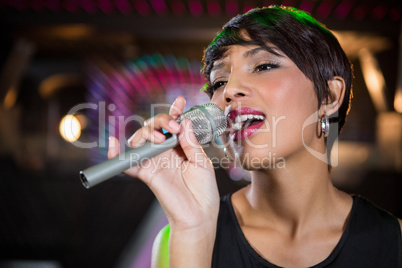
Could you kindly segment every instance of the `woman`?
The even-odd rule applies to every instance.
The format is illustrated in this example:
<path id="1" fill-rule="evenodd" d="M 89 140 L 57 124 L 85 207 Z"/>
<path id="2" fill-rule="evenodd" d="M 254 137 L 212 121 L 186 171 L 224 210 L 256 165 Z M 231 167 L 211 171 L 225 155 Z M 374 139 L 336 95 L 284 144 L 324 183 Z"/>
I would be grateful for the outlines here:
<path id="1" fill-rule="evenodd" d="M 226 112 L 229 123 L 228 131 L 221 138 L 226 146 L 228 157 L 235 160 L 251 173 L 251 184 L 220 200 L 215 180 L 214 170 L 192 133 L 191 122 L 186 120 L 180 125 L 175 121 L 184 110 L 185 100 L 179 96 L 173 104 L 169 114 L 160 114 L 148 120 L 145 125 L 132 136 L 129 143 L 132 148 L 147 142 L 161 143 L 166 137 L 159 131 L 163 128 L 172 133 L 180 134 L 180 146 L 157 157 L 171 160 L 169 168 L 155 166 L 156 161 L 146 167 L 135 167 L 127 170 L 126 174 L 141 179 L 151 188 L 161 204 L 169 220 L 169 226 L 163 229 L 155 240 L 153 258 L 153 267 L 188 267 L 221 267 L 397 267 L 401 265 L 401 229 L 397 219 L 358 196 L 351 196 L 335 188 L 330 181 L 329 151 L 344 123 L 350 104 L 352 72 L 350 64 L 335 37 L 325 28 L 305 13 L 296 9 L 283 7 L 270 7 L 250 11 L 231 20 L 205 51 L 204 72 L 208 82 L 206 90 L 212 101 Z M 109 158 L 118 155 L 118 141 L 112 137 L 110 141 Z"/>

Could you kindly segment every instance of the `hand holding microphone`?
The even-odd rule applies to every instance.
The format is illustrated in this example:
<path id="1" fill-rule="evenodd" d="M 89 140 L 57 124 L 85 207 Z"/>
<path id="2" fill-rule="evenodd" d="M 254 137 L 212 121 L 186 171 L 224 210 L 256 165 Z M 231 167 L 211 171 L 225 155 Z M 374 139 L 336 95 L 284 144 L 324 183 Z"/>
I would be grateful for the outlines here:
<path id="1" fill-rule="evenodd" d="M 165 128 L 169 130 L 171 134 L 166 135 L 166 140 L 163 134 L 154 130 L 150 132 L 150 128 L 143 128 L 141 132 L 134 134 L 133 139 L 137 135 L 141 134 L 141 138 L 137 142 L 136 148 L 129 150 L 122 156 L 116 156 L 109 160 L 80 172 L 81 181 L 87 189 L 110 178 L 126 170 L 136 164 L 140 164 L 144 160 L 151 158 L 177 146 L 179 143 L 179 138 L 175 132 L 179 131 L 179 126 L 170 120 L 176 119 L 180 112 L 175 111 L 176 106 L 172 106 L 170 119 L 168 115 L 159 115 L 151 119 L 154 124 L 157 117 L 161 121 L 169 120 L 168 124 Z M 222 110 L 215 104 L 210 103 L 200 106 L 196 106 L 178 117 L 177 122 L 180 123 L 187 118 L 191 120 L 193 132 L 199 144 L 205 144 L 210 142 L 222 134 L 226 128 L 226 118 Z M 144 143 L 148 138 L 150 142 L 141 145 L 140 147 L 138 143 Z M 160 126 L 154 125 L 159 130 Z M 164 140 L 161 144 L 157 142 Z"/>

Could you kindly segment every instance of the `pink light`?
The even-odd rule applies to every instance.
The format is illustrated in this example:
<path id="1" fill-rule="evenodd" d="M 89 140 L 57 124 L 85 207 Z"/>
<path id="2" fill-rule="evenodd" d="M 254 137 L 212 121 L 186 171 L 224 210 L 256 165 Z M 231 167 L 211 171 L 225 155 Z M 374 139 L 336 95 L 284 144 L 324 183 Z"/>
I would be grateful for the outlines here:
<path id="1" fill-rule="evenodd" d="M 312 3 L 308 1 L 305 1 L 301 3 L 299 7 L 299 9 L 309 13 L 311 13 L 313 9 L 313 7 Z"/>
<path id="2" fill-rule="evenodd" d="M 318 16 L 322 19 L 324 19 L 328 17 L 332 10 L 333 4 L 332 2 L 323 1 L 319 7 L 317 9 L 317 16 Z"/>
<path id="3" fill-rule="evenodd" d="M 202 15 L 203 11 L 203 8 L 201 3 L 197 0 L 194 0 L 189 3 L 189 7 L 191 14 L 195 16 L 199 16 Z"/>
<path id="4" fill-rule="evenodd" d="M 46 4 L 47 8 L 53 11 L 56 11 L 60 10 L 60 4 L 61 6 L 60 0 L 48 0 Z"/>
<path id="5" fill-rule="evenodd" d="M 397 8 L 393 8 L 391 9 L 390 9 L 388 14 L 391 20 L 395 21 L 399 21 L 401 18 L 401 10 Z"/>
<path id="6" fill-rule="evenodd" d="M 68 0 L 70 1 L 65 1 L 64 3 L 64 7 L 67 11 L 72 12 L 77 12 L 78 8 L 78 5 L 77 1 L 73 0 Z"/>
<path id="7" fill-rule="evenodd" d="M 122 13 L 124 14 L 128 14 L 131 10 L 131 6 L 129 2 L 126 0 L 116 0 L 115 3 L 116 8 Z"/>
<path id="8" fill-rule="evenodd" d="M 104 13 L 109 14 L 113 11 L 113 6 L 111 2 L 109 1 L 111 0 L 99 0 L 98 3 L 99 10 L 100 8 Z"/>
<path id="9" fill-rule="evenodd" d="M 44 6 L 44 4 L 42 0 L 33 0 L 31 3 L 31 8 L 35 10 L 36 11 L 42 11 Z"/>
<path id="10" fill-rule="evenodd" d="M 293 0 L 284 0 L 282 3 L 282 5 L 287 6 L 295 7 L 295 1 Z"/>
<path id="11" fill-rule="evenodd" d="M 210 0 L 209 2 L 208 0 L 207 7 L 209 15 L 213 16 L 217 16 L 220 15 L 221 11 L 220 5 L 219 2 L 213 1 L 215 0 Z"/>
<path id="12" fill-rule="evenodd" d="M 24 4 L 22 0 L 16 0 L 14 1 L 9 1 L 8 4 L 12 7 L 20 11 L 23 11 L 25 8 Z"/>
<path id="13" fill-rule="evenodd" d="M 227 0 L 226 3 L 226 13 L 230 15 L 236 15 L 238 12 L 238 6 L 236 1 L 232 0 Z"/>
<path id="14" fill-rule="evenodd" d="M 120 108 L 115 110 L 115 113 L 121 115 L 128 114 L 131 112 L 125 104 L 124 106 L 124 100 L 130 99 L 128 94 L 129 94 L 131 86 L 120 74 L 118 70 L 112 70 L 109 77 L 107 79 L 108 84 L 111 86 L 110 91 L 108 91 L 112 93 L 110 97 L 112 101 Z M 120 132 L 115 132 L 118 133 Z"/>
<path id="15" fill-rule="evenodd" d="M 382 4 L 379 5 L 375 8 L 372 10 L 372 16 L 375 20 L 379 20 L 383 19 L 387 12 L 386 7 Z"/>
<path id="16" fill-rule="evenodd" d="M 352 6 L 352 3 L 348 0 L 344 0 L 346 1 L 341 2 L 337 8 L 336 7 L 335 14 L 339 17 L 337 18 L 343 19 L 348 15 L 351 10 Z"/>
<path id="17" fill-rule="evenodd" d="M 179 16 L 183 15 L 185 11 L 185 7 L 182 2 L 181 0 L 177 0 L 175 1 L 171 4 L 171 6 L 172 10 L 175 15 Z"/>
<path id="18" fill-rule="evenodd" d="M 139 14 L 143 16 L 148 15 L 151 11 L 151 9 L 147 2 L 144 0 L 139 0 L 135 1 L 134 5 Z"/>
<path id="19" fill-rule="evenodd" d="M 145 77 L 143 72 L 138 67 L 136 63 L 135 62 L 132 66 L 132 70 L 134 75 L 135 75 L 137 80 L 141 85 L 140 89 L 141 88 L 144 89 L 149 93 L 147 94 L 152 95 L 153 91 L 151 86 L 150 85 L 148 81 Z"/>
<path id="20" fill-rule="evenodd" d="M 153 8 L 157 14 L 161 15 L 166 13 L 167 7 L 164 0 L 152 0 L 151 3 L 151 4 Z"/>
<path id="21" fill-rule="evenodd" d="M 368 8 L 365 4 L 362 4 L 360 5 L 354 9 L 353 14 L 354 18 L 357 20 L 361 20 L 365 18 L 367 14 Z"/>
<path id="22" fill-rule="evenodd" d="M 96 9 L 96 7 L 93 1 L 91 0 L 81 0 L 81 7 L 88 13 L 94 13 Z"/>
<path id="23" fill-rule="evenodd" d="M 244 4 L 243 13 L 245 13 L 256 7 L 256 6 L 255 2 L 251 1 L 248 1 Z"/>
<path id="24" fill-rule="evenodd" d="M 143 87 L 138 80 L 135 75 L 134 72 L 129 69 L 125 69 L 124 72 L 125 75 L 130 83 L 132 88 L 136 90 L 133 90 L 132 95 L 140 94 L 143 97 L 149 97 L 149 95 L 147 91 Z"/>

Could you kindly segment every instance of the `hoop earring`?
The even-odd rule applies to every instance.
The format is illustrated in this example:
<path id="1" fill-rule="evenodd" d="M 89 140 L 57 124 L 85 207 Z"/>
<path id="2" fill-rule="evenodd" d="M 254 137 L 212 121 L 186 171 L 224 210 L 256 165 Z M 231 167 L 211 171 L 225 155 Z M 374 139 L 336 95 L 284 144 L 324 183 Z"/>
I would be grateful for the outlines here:
<path id="1" fill-rule="evenodd" d="M 324 113 L 320 118 L 321 130 L 321 135 L 319 136 L 320 138 L 323 134 L 325 138 L 329 135 L 330 126 L 329 124 L 329 120 L 328 116 Z"/>
<path id="2" fill-rule="evenodd" d="M 226 147 L 224 147 L 224 154 L 227 159 L 232 162 L 235 160 L 232 159 L 228 156 Z"/>

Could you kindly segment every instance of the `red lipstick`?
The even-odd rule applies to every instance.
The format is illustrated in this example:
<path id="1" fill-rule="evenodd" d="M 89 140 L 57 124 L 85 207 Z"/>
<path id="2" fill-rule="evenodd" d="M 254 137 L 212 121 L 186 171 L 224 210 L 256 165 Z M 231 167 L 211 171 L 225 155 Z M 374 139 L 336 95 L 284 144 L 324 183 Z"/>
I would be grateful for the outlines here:
<path id="1" fill-rule="evenodd" d="M 252 135 L 264 124 L 265 120 L 265 115 L 260 111 L 250 107 L 240 107 L 228 113 L 227 117 L 231 123 L 229 129 L 230 135 L 229 133 L 230 138 L 235 141 L 244 140 Z"/>

